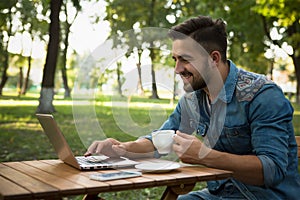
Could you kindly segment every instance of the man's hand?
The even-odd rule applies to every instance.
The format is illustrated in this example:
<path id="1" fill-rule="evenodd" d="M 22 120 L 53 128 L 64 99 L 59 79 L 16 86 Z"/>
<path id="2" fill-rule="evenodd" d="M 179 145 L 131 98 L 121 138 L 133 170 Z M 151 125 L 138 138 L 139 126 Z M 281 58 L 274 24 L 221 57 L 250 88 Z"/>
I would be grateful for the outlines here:
<path id="1" fill-rule="evenodd" d="M 202 164 L 201 160 L 210 152 L 210 149 L 205 146 L 199 139 L 194 136 L 183 133 L 179 131 L 177 131 L 175 136 L 174 137 L 175 144 L 173 145 L 173 149 L 174 151 L 180 159 L 181 161 L 192 164 Z"/>
<path id="2" fill-rule="evenodd" d="M 89 156 L 93 154 L 101 154 L 105 155 L 109 157 L 118 157 L 123 156 L 129 158 L 153 157 L 154 152 L 154 148 L 152 142 L 151 142 L 147 139 L 140 139 L 136 141 L 124 142 L 120 142 L 112 138 L 108 138 L 108 139 L 101 141 L 94 141 L 87 151 L 84 155 L 85 156 Z"/>
<path id="3" fill-rule="evenodd" d="M 109 157 L 120 157 L 119 152 L 116 152 L 113 147 L 113 146 L 122 144 L 122 143 L 116 140 L 111 138 L 109 138 L 102 141 L 94 141 L 90 147 L 89 147 L 87 151 L 84 155 L 85 156 L 89 156 L 93 154 L 101 154 L 105 155 Z"/>

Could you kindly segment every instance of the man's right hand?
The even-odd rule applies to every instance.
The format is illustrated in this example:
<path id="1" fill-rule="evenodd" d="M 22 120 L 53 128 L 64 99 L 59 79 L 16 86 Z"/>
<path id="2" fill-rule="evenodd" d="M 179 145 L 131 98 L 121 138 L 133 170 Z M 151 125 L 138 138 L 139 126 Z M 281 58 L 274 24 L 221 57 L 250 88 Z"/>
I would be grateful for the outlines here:
<path id="1" fill-rule="evenodd" d="M 129 158 L 153 157 L 154 153 L 154 147 L 151 141 L 147 139 L 140 139 L 135 141 L 125 142 L 120 142 L 112 138 L 109 138 L 102 141 L 94 141 L 90 146 L 84 156 L 89 156 L 93 154 L 101 154 L 110 157 L 119 157 L 123 156 Z"/>
<path id="2" fill-rule="evenodd" d="M 120 157 L 119 152 L 114 151 L 113 145 L 119 145 L 122 143 L 112 138 L 109 138 L 102 141 L 94 141 L 90 146 L 87 151 L 84 155 L 85 156 L 89 156 L 93 154 L 101 154 L 105 155 L 109 157 Z"/>

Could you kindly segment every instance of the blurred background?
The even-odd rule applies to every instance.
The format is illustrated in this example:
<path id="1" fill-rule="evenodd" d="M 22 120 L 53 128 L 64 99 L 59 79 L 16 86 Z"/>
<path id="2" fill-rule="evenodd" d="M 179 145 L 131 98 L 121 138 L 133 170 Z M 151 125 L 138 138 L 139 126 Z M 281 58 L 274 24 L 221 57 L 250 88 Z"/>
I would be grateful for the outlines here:
<path id="1" fill-rule="evenodd" d="M 103 93 L 126 95 L 126 81 L 137 85 L 136 95 L 147 96 L 153 98 L 166 97 L 165 88 L 157 87 L 156 81 L 161 82 L 167 77 L 169 83 L 165 83 L 171 99 L 182 93 L 179 79 L 173 73 L 173 63 L 170 59 L 170 55 L 151 50 L 137 30 L 148 27 L 168 28 L 191 17 L 199 15 L 209 15 L 214 18 L 222 18 L 227 22 L 228 40 L 228 57 L 240 67 L 259 73 L 265 74 L 281 86 L 283 90 L 292 101 L 299 103 L 300 63 L 299 0 L 291 0 L 271 1 L 263 0 L 233 1 L 229 0 L 213 1 L 206 0 L 196 1 L 185 0 L 181 1 L 173 0 L 83 0 L 11 0 L 0 2 L 0 95 L 24 95 L 29 91 L 41 96 L 38 111 L 43 112 L 53 112 L 55 108 L 47 107 L 44 102 L 50 101 L 51 105 L 55 94 L 62 93 L 65 98 L 71 97 L 77 72 L 82 62 L 91 52 L 105 41 L 113 36 L 117 38 L 125 38 L 124 31 L 133 30 L 136 34 L 135 39 L 143 42 L 135 45 L 128 36 L 128 53 L 113 64 L 107 67 L 101 77 L 93 77 L 99 89 Z M 45 98 L 47 92 L 42 92 L 43 88 L 50 90 L 50 99 Z M 117 47 L 113 41 L 112 48 Z"/>
<path id="2" fill-rule="evenodd" d="M 171 58 L 169 49 L 162 45 L 160 35 L 156 30 L 165 30 L 191 17 L 207 14 L 213 18 L 222 18 L 227 23 L 228 41 L 228 56 L 238 67 L 266 75 L 280 86 L 295 109 L 293 122 L 296 135 L 300 135 L 300 98 L 299 94 L 300 76 L 300 14 L 299 10 L 300 0 L 184 0 L 0 0 L 0 162 L 58 158 L 35 117 L 36 112 L 53 114 L 72 149 L 77 155 L 84 154 L 87 146 L 95 139 L 104 139 L 94 135 L 101 129 L 104 138 L 110 137 L 123 141 L 129 141 L 146 134 L 159 127 L 173 110 L 179 97 L 183 94 L 180 78 L 173 73 L 174 63 Z M 103 194 L 105 199 L 159 199 L 164 188 L 156 188 Z M 107 63 L 104 56 L 98 55 L 96 64 L 88 61 L 91 55 L 105 44 L 113 62 Z M 92 127 L 87 123 L 82 123 L 81 132 L 76 123 L 84 121 L 76 117 L 75 111 L 87 121 L 97 122 L 99 126 Z M 75 96 L 78 88 L 87 90 L 82 96 Z M 78 76 L 88 80 L 83 84 L 78 84 Z M 154 40 L 150 34 L 144 34 L 146 30 L 153 30 Z M 200 183 L 195 189 L 203 188 L 206 183 Z M 87 74 L 81 72 L 85 68 L 90 69 Z M 92 98 L 88 98 L 90 90 L 92 90 Z M 90 119 L 91 113 L 97 118 Z M 81 196 L 68 199 L 81 199 Z M 78 101 L 78 107 L 73 105 Z M 99 65 L 102 70 L 99 74 Z"/>

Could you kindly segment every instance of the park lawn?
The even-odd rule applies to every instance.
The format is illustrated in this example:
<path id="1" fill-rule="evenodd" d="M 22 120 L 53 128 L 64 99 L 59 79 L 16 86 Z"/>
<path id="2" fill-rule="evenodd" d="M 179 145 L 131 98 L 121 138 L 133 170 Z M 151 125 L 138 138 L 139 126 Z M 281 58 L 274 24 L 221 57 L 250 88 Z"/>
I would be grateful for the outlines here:
<path id="1" fill-rule="evenodd" d="M 127 141 L 132 140 L 149 133 L 161 125 L 172 111 L 174 106 L 169 106 L 170 100 L 161 100 L 161 105 L 166 105 L 167 109 L 155 108 L 152 107 L 148 98 L 136 98 L 131 100 L 134 102 L 143 101 L 141 106 L 128 108 L 128 104 L 112 109 L 110 105 L 109 98 L 99 98 L 96 103 L 95 109 L 97 118 L 104 133 L 102 138 L 89 137 L 89 133 L 83 133 L 82 130 L 78 135 L 74 120 L 80 121 L 72 115 L 72 100 L 55 99 L 54 104 L 57 112 L 53 114 L 60 128 L 65 135 L 73 151 L 79 155 L 84 153 L 88 145 L 95 139 L 103 139 L 111 137 L 121 141 Z M 38 159 L 56 158 L 54 151 L 36 118 L 35 114 L 38 103 L 38 99 L 25 97 L 20 98 L 11 96 L 7 97 L 0 98 L 0 107 L 1 111 L 0 116 L 1 148 L 0 161 L 12 161 Z M 81 113 L 91 110 L 89 106 L 78 106 L 74 109 L 79 109 Z M 90 129 L 94 129 L 87 123 L 83 130 L 87 132 Z M 134 122 L 136 130 L 131 126 Z M 81 138 L 86 144 L 81 143 Z M 127 134 L 130 130 L 133 134 Z M 121 119 L 126 117 L 126 120 L 119 120 Z M 157 100 L 153 101 L 158 105 Z M 87 121 L 92 121 L 88 117 Z M 138 132 L 139 128 L 143 131 Z M 88 112 L 86 116 L 90 116 Z M 126 104 L 126 99 L 123 99 Z M 161 115 L 165 117 L 158 117 Z M 156 123 L 149 123 L 153 121 Z"/>
<path id="2" fill-rule="evenodd" d="M 54 104 L 57 111 L 54 115 L 62 131 L 65 135 L 73 151 L 77 154 L 81 154 L 85 152 L 87 146 L 95 139 L 104 139 L 110 137 L 123 141 L 127 141 L 135 139 L 152 131 L 160 126 L 172 111 L 176 104 L 171 105 L 169 99 L 157 100 L 153 100 L 146 98 L 132 98 L 130 105 L 128 109 L 127 99 L 122 98 L 118 99 L 114 98 L 113 109 L 110 102 L 112 98 L 108 96 L 102 96 L 97 99 L 95 109 L 96 116 L 103 131 L 102 138 L 92 137 L 87 133 L 90 128 L 88 123 L 82 132 L 77 131 L 75 124 L 76 118 L 72 113 L 72 99 L 66 100 L 58 97 L 54 100 Z M 0 97 L 0 107 L 1 111 L 0 116 L 1 148 L 0 161 L 12 161 L 38 159 L 56 158 L 53 148 L 44 134 L 35 116 L 35 112 L 38 104 L 38 97 L 28 95 L 24 97 L 8 96 Z M 300 105 L 292 104 L 295 110 L 293 123 L 296 135 L 300 135 Z M 82 109 L 81 113 L 91 109 L 79 106 L 74 109 Z M 123 102 L 123 104 L 118 104 L 118 102 Z M 80 141 L 83 140 L 85 144 Z"/>
<path id="3" fill-rule="evenodd" d="M 35 116 L 35 112 L 38 104 L 38 97 L 28 95 L 24 97 L 6 96 L 0 98 L 0 131 L 1 135 L 0 140 L 1 144 L 0 161 L 15 161 L 39 159 L 49 159 L 57 157 L 52 147 L 39 124 Z M 101 124 L 104 133 L 102 137 L 112 137 L 121 141 L 128 141 L 151 132 L 152 129 L 158 128 L 172 111 L 175 105 L 170 104 L 170 100 L 166 99 L 160 100 L 153 100 L 146 98 L 132 98 L 130 102 L 134 105 L 126 108 L 126 99 L 122 98 L 118 99 L 114 98 L 116 102 L 120 101 L 120 107 L 118 103 L 114 103 L 114 109 L 112 109 L 110 96 L 102 96 L 96 99 L 95 113 Z M 78 134 L 75 124 L 76 117 L 73 117 L 72 106 L 72 99 L 65 100 L 60 97 L 54 100 L 54 104 L 57 112 L 54 115 L 71 148 L 75 154 L 80 155 L 84 153 L 88 144 L 96 138 L 83 131 Z M 134 191 L 107 193 L 102 196 L 106 199 L 159 199 L 165 187 L 161 187 Z M 292 104 L 295 110 L 293 123 L 296 135 L 300 135 L 300 105 Z M 89 111 L 90 107 L 83 106 L 76 107 L 83 113 Z M 201 183 L 197 185 L 196 189 L 202 188 L 205 184 Z M 85 130 L 91 128 L 87 122 Z M 140 129 L 131 128 L 133 124 Z M 128 130 L 134 133 L 128 135 Z M 74 197 L 74 199 L 79 199 L 82 197 Z M 124 117 L 127 120 L 119 120 Z M 84 145 L 81 139 L 87 144 Z"/>

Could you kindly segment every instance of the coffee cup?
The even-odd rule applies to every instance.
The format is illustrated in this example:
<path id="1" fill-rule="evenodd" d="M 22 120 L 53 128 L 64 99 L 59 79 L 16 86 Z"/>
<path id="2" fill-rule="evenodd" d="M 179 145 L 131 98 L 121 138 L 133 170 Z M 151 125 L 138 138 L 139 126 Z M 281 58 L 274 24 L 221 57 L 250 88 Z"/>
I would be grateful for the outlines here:
<path id="1" fill-rule="evenodd" d="M 158 130 L 153 132 L 152 133 L 152 141 L 155 148 L 157 149 L 158 153 L 163 154 L 167 154 L 171 152 L 172 150 L 172 146 L 174 142 L 174 140 L 173 138 L 175 134 L 175 131 L 173 130 Z"/>

